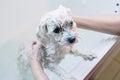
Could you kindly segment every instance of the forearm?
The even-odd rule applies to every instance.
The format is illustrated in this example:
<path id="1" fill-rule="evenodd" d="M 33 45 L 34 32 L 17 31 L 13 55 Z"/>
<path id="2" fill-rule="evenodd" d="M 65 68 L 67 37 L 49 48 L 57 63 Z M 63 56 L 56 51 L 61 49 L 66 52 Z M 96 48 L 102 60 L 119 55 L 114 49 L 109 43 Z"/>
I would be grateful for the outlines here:
<path id="1" fill-rule="evenodd" d="M 78 27 L 81 28 L 83 28 L 93 30 L 102 32 L 111 34 L 120 35 L 120 15 L 112 15 L 108 16 L 90 16 L 92 17 L 88 16 L 90 17 L 86 16 L 83 16 L 79 17 L 75 16 L 73 17 L 75 21 L 76 22 Z"/>
<path id="2" fill-rule="evenodd" d="M 35 79 L 36 80 L 49 80 L 47 76 L 43 70 L 41 65 L 39 65 L 41 64 L 36 61 L 32 61 L 34 62 L 31 62 L 30 66 L 31 64 L 31 68 L 33 75 Z"/>

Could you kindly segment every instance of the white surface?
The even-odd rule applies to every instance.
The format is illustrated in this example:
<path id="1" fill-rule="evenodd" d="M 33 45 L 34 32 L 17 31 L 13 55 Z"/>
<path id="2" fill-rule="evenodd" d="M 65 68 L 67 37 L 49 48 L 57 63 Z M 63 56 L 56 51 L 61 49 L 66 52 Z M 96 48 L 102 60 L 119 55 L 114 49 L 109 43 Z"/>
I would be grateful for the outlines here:
<path id="1" fill-rule="evenodd" d="M 82 60 L 84 59 L 78 56 L 74 56 L 70 54 L 66 55 L 65 59 L 61 61 L 63 62 L 60 63 L 60 65 L 66 72 L 70 74 L 78 80 L 84 80 L 84 79 L 89 73 L 96 65 L 103 57 L 109 50 L 114 44 L 116 41 L 116 37 L 111 35 L 100 34 L 102 35 L 101 38 L 102 39 L 99 39 L 95 44 L 94 42 L 94 47 L 92 47 L 88 52 L 87 50 L 88 55 L 89 53 L 93 53 L 98 57 L 92 61 L 88 61 Z M 51 80 L 59 80 L 59 76 L 58 78 L 55 74 L 48 71 L 45 72 L 49 75 L 50 79 Z M 80 48 L 81 47 L 77 45 L 76 48 Z M 80 51 L 84 53 L 85 51 L 81 50 L 83 51 Z M 80 44 L 79 42 L 78 44 Z"/>
<path id="2" fill-rule="evenodd" d="M 21 41 L 25 41 L 28 42 L 36 39 L 35 34 L 36 27 L 39 23 L 41 16 L 43 15 L 47 12 L 55 9 L 61 4 L 72 9 L 73 13 L 77 15 L 89 15 L 108 14 L 113 14 L 116 7 L 115 5 L 116 1 L 114 0 L 0 0 L 0 80 L 17 80 L 17 76 L 16 59 L 18 46 Z M 105 43 L 101 42 L 100 41 L 103 39 L 107 39 L 105 38 L 110 37 L 109 35 L 81 29 L 80 32 L 81 39 L 82 38 L 80 43 L 78 44 L 79 48 L 82 52 L 86 51 L 88 52 L 92 50 L 96 52 L 94 53 L 99 53 L 99 57 L 97 60 L 90 62 L 84 62 L 83 59 L 79 58 L 75 58 L 72 56 L 67 56 L 66 60 L 65 61 L 67 65 L 63 67 L 67 70 L 66 71 L 70 72 L 73 70 L 74 70 L 74 74 L 78 79 L 79 80 L 83 79 L 87 74 L 105 53 L 112 45 L 115 42 L 107 41 Z M 96 46 L 96 49 L 94 48 L 97 44 L 98 46 L 100 42 L 100 46 L 99 49 Z M 73 59 L 74 60 L 70 59 L 67 58 L 72 57 Z M 79 68 L 74 67 L 77 65 Z M 70 63 L 71 61 L 71 64 L 68 64 L 68 62 Z M 88 64 L 91 66 L 86 66 Z M 81 75 L 81 77 L 79 77 L 77 76 Z M 79 74 L 79 75 L 75 75 L 75 74 Z M 58 79 L 54 79 L 52 80 L 56 80 Z M 102 43 L 104 44 L 101 45 L 101 43 Z M 73 65 L 73 66 L 69 66 L 71 65 Z"/>
<path id="3" fill-rule="evenodd" d="M 65 59 L 65 61 L 64 59 L 60 66 L 62 66 L 66 71 L 67 72 L 71 74 L 76 78 L 78 79 L 76 80 L 83 80 L 88 74 L 96 65 L 103 57 L 109 50 L 113 45 L 116 41 L 116 38 L 112 36 L 109 36 L 109 37 L 105 39 L 104 37 L 104 39 L 99 41 L 95 46 L 94 48 L 87 52 L 88 53 L 92 53 L 96 54 L 97 58 L 92 61 L 86 61 L 79 57 L 75 57 L 71 55 L 68 55 Z M 79 49 L 79 46 L 78 47 Z"/>

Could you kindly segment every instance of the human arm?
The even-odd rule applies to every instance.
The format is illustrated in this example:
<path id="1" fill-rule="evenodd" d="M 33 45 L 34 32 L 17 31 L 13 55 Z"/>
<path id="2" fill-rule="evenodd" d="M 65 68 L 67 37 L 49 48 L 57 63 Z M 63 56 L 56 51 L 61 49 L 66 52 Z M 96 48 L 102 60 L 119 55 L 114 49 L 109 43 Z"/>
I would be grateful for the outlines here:
<path id="1" fill-rule="evenodd" d="M 76 16 L 73 16 L 73 18 L 77 24 L 78 27 L 81 28 L 93 30 L 97 31 L 111 34 L 116 35 L 120 35 L 120 15 L 108 15 L 104 16 L 106 15 L 103 15 L 99 16 L 78 16 L 80 17 Z"/>
<path id="2" fill-rule="evenodd" d="M 32 72 L 33 75 L 35 80 L 49 80 L 48 77 L 45 73 L 43 69 L 41 64 L 40 63 L 41 58 L 40 54 L 37 53 L 42 53 L 42 49 L 39 47 L 41 46 L 36 43 L 34 43 L 36 44 L 32 43 L 31 48 L 31 53 L 29 57 L 29 62 Z"/>
<path id="3" fill-rule="evenodd" d="M 40 63 L 37 61 L 31 61 L 31 67 L 32 73 L 35 79 L 36 80 L 49 80 L 47 76 L 43 70 Z"/>

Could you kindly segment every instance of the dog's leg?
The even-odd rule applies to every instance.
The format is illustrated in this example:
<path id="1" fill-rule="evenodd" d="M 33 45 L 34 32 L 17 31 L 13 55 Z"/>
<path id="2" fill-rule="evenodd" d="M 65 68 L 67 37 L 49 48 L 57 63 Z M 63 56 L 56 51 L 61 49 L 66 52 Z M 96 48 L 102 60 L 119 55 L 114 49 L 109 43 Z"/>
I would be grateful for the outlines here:
<path id="1" fill-rule="evenodd" d="M 77 56 L 81 56 L 84 60 L 88 60 L 91 61 L 96 58 L 98 57 L 94 54 L 93 53 L 87 54 L 82 53 L 77 50 L 78 49 L 72 48 L 71 51 L 71 53 Z"/>
<path id="2" fill-rule="evenodd" d="M 53 71 L 53 72 L 59 76 L 62 80 L 78 80 L 72 76 L 65 71 L 64 69 L 57 65 L 53 65 L 55 64 L 49 66 L 49 70 Z"/>

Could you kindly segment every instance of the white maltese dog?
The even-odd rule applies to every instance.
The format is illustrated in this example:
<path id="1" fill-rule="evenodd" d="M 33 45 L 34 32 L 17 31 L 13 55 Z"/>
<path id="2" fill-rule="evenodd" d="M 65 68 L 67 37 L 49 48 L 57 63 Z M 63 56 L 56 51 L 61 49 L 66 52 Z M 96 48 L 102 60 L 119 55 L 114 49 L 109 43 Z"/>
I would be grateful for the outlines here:
<path id="1" fill-rule="evenodd" d="M 81 53 L 77 50 L 72 47 L 78 40 L 78 38 L 75 30 L 77 29 L 76 23 L 74 21 L 70 15 L 69 16 L 70 9 L 66 8 L 62 6 L 58 6 L 60 7 L 54 11 L 50 12 L 41 18 L 40 24 L 39 24 L 36 35 L 40 44 L 42 45 L 43 49 L 43 53 L 41 53 L 42 60 L 41 61 L 43 62 L 41 62 L 44 68 L 48 68 L 50 70 L 54 72 L 63 80 L 76 80 L 75 78 L 70 75 L 69 75 L 59 66 L 58 65 L 63 58 L 64 58 L 66 54 L 70 53 L 75 55 L 77 56 L 81 56 L 83 59 L 88 60 L 92 60 L 97 56 L 95 56 L 92 54 L 85 54 Z M 20 54 L 18 58 L 19 66 L 21 72 L 23 71 L 22 75 L 23 74 L 24 74 L 28 65 L 27 56 L 28 54 L 26 52 L 22 53 L 20 51 Z M 22 76 L 26 77 L 26 75 L 21 76 L 24 77 Z"/>

